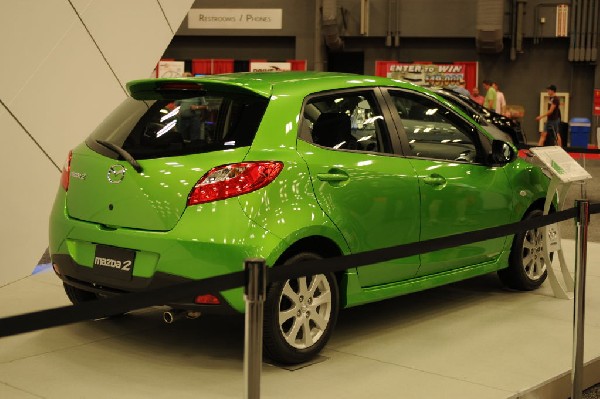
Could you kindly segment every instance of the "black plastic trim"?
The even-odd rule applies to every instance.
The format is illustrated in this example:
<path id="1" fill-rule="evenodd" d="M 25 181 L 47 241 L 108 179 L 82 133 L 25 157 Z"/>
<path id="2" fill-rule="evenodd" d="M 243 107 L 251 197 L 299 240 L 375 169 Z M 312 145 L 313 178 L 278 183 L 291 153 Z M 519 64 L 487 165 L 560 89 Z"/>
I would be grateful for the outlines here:
<path id="1" fill-rule="evenodd" d="M 130 281 L 119 280 L 95 273 L 93 269 L 79 264 L 70 256 L 65 254 L 56 254 L 51 256 L 52 262 L 58 270 L 57 275 L 64 283 L 82 290 L 94 293 L 101 297 L 111 297 L 123 294 L 155 289 L 192 281 L 192 279 L 161 272 L 156 272 L 152 278 L 146 278 L 133 276 Z M 219 292 L 209 292 L 220 300 L 220 305 L 202 305 L 194 303 L 194 298 L 165 304 L 174 308 L 197 311 L 206 314 L 241 314 L 233 308 L 229 304 Z"/>

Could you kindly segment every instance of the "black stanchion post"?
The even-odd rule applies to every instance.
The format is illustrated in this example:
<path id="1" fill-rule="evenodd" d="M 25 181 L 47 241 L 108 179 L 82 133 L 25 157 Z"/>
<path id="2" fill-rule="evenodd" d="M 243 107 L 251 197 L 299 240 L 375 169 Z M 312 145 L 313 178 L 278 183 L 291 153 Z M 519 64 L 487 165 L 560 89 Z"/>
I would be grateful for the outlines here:
<path id="1" fill-rule="evenodd" d="M 583 362 L 584 342 L 585 289 L 587 254 L 587 249 L 589 214 L 589 201 L 585 200 L 577 200 L 576 203 L 578 211 L 576 222 L 577 222 L 576 248 L 575 271 L 575 289 L 574 310 L 573 333 L 573 355 L 572 380 L 572 399 L 582 399 Z"/>
<path id="2" fill-rule="evenodd" d="M 260 399 L 260 382 L 262 363 L 263 308 L 266 292 L 266 275 L 267 271 L 266 264 L 264 259 L 247 259 L 245 263 L 246 280 L 245 293 L 246 308 L 245 317 L 244 372 L 245 385 L 244 396 L 245 399 Z"/>

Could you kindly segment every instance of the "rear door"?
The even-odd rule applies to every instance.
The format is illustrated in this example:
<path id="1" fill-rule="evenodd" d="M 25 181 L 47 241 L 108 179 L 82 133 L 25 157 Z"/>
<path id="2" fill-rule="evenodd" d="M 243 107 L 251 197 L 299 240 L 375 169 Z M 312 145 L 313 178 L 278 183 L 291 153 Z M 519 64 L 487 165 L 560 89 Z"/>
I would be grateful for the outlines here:
<path id="1" fill-rule="evenodd" d="M 298 148 L 308 166 L 315 194 L 321 207 L 340 230 L 353 253 L 360 252 L 417 241 L 420 230 L 420 213 L 418 181 L 410 161 L 397 155 L 394 149 L 398 149 L 398 138 L 389 134 L 388 113 L 382 111 L 380 91 L 372 89 L 364 89 L 312 95 L 304 104 Z M 379 264 L 357 268 L 362 287 L 373 286 L 413 278 L 419 266 L 418 255 Z"/>

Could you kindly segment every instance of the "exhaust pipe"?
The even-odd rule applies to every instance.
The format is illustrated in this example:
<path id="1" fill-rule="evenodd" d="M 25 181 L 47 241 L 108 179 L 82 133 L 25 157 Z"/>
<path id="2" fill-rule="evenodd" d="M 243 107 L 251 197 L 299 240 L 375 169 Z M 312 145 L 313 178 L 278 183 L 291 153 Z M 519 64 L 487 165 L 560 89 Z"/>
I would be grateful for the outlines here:
<path id="1" fill-rule="evenodd" d="M 199 318 L 202 312 L 196 311 L 188 311 L 180 309 L 172 309 L 163 312 L 163 321 L 168 324 L 171 324 L 177 320 L 184 318 L 193 319 Z"/>
<path id="2" fill-rule="evenodd" d="M 163 321 L 168 324 L 172 324 L 175 321 L 184 317 L 185 316 L 185 312 L 184 310 L 174 309 L 170 309 L 172 310 L 164 311 L 163 314 Z"/>

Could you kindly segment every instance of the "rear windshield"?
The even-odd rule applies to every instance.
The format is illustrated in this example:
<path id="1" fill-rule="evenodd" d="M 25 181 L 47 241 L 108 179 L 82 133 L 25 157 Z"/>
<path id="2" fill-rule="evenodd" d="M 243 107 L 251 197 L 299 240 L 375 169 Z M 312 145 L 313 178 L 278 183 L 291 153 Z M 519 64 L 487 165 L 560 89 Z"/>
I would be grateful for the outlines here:
<path id="1" fill-rule="evenodd" d="M 200 153 L 249 146 L 253 140 L 267 105 L 268 99 L 262 97 L 247 95 L 214 95 L 209 93 L 205 96 L 171 100 L 136 100 L 129 97 L 103 121 L 86 140 L 86 144 L 95 151 L 109 157 L 118 158 L 117 154 L 97 142 L 102 140 L 125 149 L 134 159 L 147 159 Z"/>

